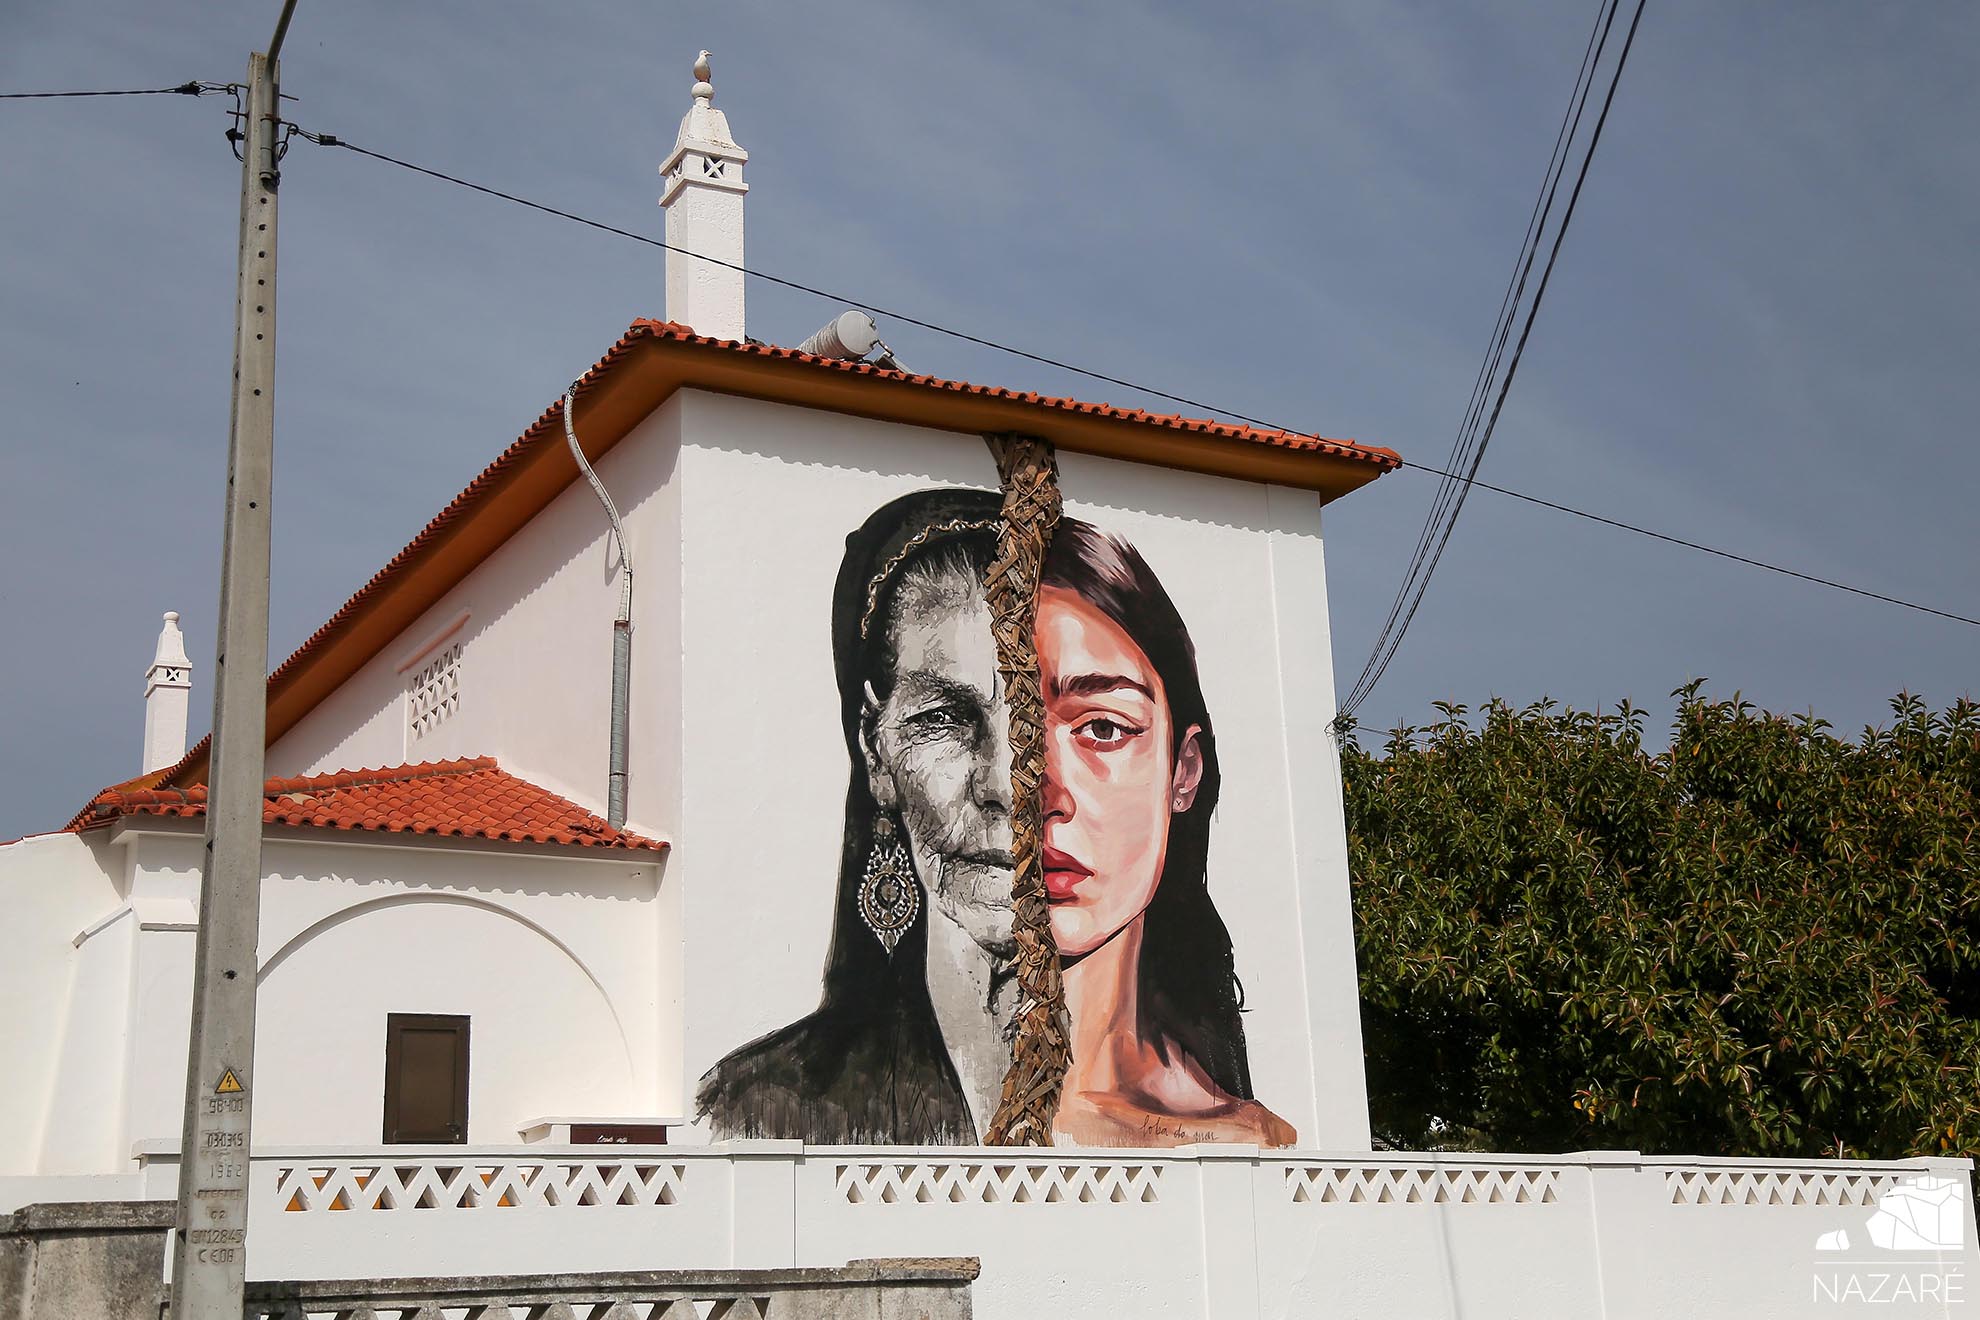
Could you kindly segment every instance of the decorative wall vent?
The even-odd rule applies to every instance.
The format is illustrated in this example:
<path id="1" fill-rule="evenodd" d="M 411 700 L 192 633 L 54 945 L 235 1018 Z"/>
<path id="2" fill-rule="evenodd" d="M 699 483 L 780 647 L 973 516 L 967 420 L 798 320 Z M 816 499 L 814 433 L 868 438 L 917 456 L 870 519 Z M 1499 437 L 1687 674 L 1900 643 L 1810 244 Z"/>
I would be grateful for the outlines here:
<path id="1" fill-rule="evenodd" d="M 276 1198 L 286 1212 L 453 1210 L 512 1208 L 531 1206 L 672 1206 L 679 1202 L 685 1177 L 684 1164 L 636 1160 L 505 1161 L 492 1163 L 439 1159 L 378 1162 L 281 1165 L 276 1172 Z"/>
<path id="2" fill-rule="evenodd" d="M 1704 1205 L 1875 1205 L 1879 1197 L 1900 1180 L 1896 1174 L 1722 1169 L 1667 1170 L 1663 1176 L 1673 1204 Z"/>
<path id="3" fill-rule="evenodd" d="M 409 674 L 407 684 L 407 739 L 409 747 L 423 739 L 459 711 L 462 697 L 461 682 L 462 641 L 457 639 L 438 650 Z"/>
<path id="4" fill-rule="evenodd" d="M 1551 1168 L 1522 1168 L 1491 1166 L 1414 1168 L 1376 1166 L 1290 1165 L 1284 1171 L 1289 1197 L 1295 1203 L 1552 1203 L 1558 1200 L 1558 1170 Z"/>
<path id="5" fill-rule="evenodd" d="M 842 1164 L 836 1167 L 836 1186 L 848 1204 L 937 1203 L 1159 1203 L 1163 1167 L 1151 1164 L 1126 1164 L 959 1160 Z"/>

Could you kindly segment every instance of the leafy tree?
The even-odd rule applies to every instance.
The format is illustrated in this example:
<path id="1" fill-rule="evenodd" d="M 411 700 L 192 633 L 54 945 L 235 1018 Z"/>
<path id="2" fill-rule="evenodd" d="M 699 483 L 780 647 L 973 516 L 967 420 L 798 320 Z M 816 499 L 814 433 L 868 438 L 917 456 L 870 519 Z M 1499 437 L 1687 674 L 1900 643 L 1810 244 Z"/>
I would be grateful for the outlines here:
<path id="1" fill-rule="evenodd" d="M 1751 1156 L 1891 1156 L 1980 1152 L 1980 706 L 1964 698 L 1940 715 L 1909 695 L 1893 700 L 1894 724 L 1844 741 L 1814 716 L 1774 717 L 1741 700 L 1710 701 L 1683 687 L 1668 751 L 1646 753 L 1640 709 L 1601 713 L 1489 702 L 1472 722 L 1464 706 L 1444 705 L 1433 725 L 1395 730 L 1378 756 L 1347 740 L 1344 771 L 1372 1115 L 1378 1139 L 1399 1146 L 1551 1151 L 1606 1147 Z"/>

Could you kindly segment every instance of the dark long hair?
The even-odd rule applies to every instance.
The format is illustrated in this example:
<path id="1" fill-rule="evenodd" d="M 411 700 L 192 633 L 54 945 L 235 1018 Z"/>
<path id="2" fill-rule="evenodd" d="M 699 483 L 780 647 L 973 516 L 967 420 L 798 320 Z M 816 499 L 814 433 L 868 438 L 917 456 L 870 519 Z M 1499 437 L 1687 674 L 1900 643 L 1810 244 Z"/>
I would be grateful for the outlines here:
<path id="1" fill-rule="evenodd" d="M 1043 569 L 1043 585 L 1072 590 L 1120 626 L 1150 660 L 1165 690 L 1177 754 L 1187 730 L 1196 725 L 1203 769 L 1190 809 L 1171 815 L 1163 873 L 1145 913 L 1138 973 L 1138 1027 L 1143 1039 L 1165 1054 L 1171 1043 L 1195 1060 L 1224 1092 L 1241 1099 L 1253 1099 L 1232 940 L 1210 896 L 1206 876 L 1211 818 L 1218 803 L 1221 781 L 1216 742 L 1187 627 L 1156 575 L 1133 546 L 1078 519 L 1063 518 L 1055 530 Z"/>

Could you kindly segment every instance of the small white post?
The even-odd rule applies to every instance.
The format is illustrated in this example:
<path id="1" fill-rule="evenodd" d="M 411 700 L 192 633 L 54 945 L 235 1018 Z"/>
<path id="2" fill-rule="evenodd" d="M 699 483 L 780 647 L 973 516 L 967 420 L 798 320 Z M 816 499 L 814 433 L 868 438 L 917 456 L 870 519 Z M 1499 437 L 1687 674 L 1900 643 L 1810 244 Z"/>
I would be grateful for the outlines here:
<path id="1" fill-rule="evenodd" d="M 1256 1320 L 1261 1315 L 1256 1213 L 1260 1148 L 1245 1144 L 1205 1145 L 1177 1149 L 1179 1157 L 1188 1149 L 1196 1159 L 1200 1183 L 1200 1208 L 1204 1263 L 1205 1314 L 1223 1320 Z"/>
<path id="2" fill-rule="evenodd" d="M 189 717 L 190 667 L 176 610 L 165 613 L 152 664 L 146 673 L 145 701 L 146 705 L 142 772 L 146 774 L 175 764 L 184 756 Z"/>
<path id="3" fill-rule="evenodd" d="M 744 339 L 744 197 L 748 189 L 742 174 L 749 154 L 734 142 L 724 113 L 714 108 L 708 51 L 703 50 L 694 65 L 693 103 L 681 122 L 674 150 L 659 170 L 665 181 L 659 202 L 666 212 L 666 316 L 701 335 L 732 340 Z"/>
<path id="4" fill-rule="evenodd" d="M 797 1265 L 797 1234 L 796 1173 L 804 1152 L 803 1142 L 783 1139 L 730 1140 L 729 1144 L 732 1195 L 731 1264 L 734 1268 L 761 1269 L 789 1268 Z"/>

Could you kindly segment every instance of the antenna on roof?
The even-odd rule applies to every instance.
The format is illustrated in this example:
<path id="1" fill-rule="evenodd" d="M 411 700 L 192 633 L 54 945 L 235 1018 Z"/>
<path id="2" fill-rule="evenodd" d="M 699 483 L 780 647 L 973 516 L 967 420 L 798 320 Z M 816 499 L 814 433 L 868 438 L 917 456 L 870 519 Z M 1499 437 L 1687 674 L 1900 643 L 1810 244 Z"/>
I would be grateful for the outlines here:
<path id="1" fill-rule="evenodd" d="M 815 356 L 867 362 L 882 369 L 904 371 L 891 349 L 881 338 L 874 320 L 864 311 L 846 310 L 798 345 L 797 351 Z M 878 349 L 878 356 L 868 357 Z"/>

